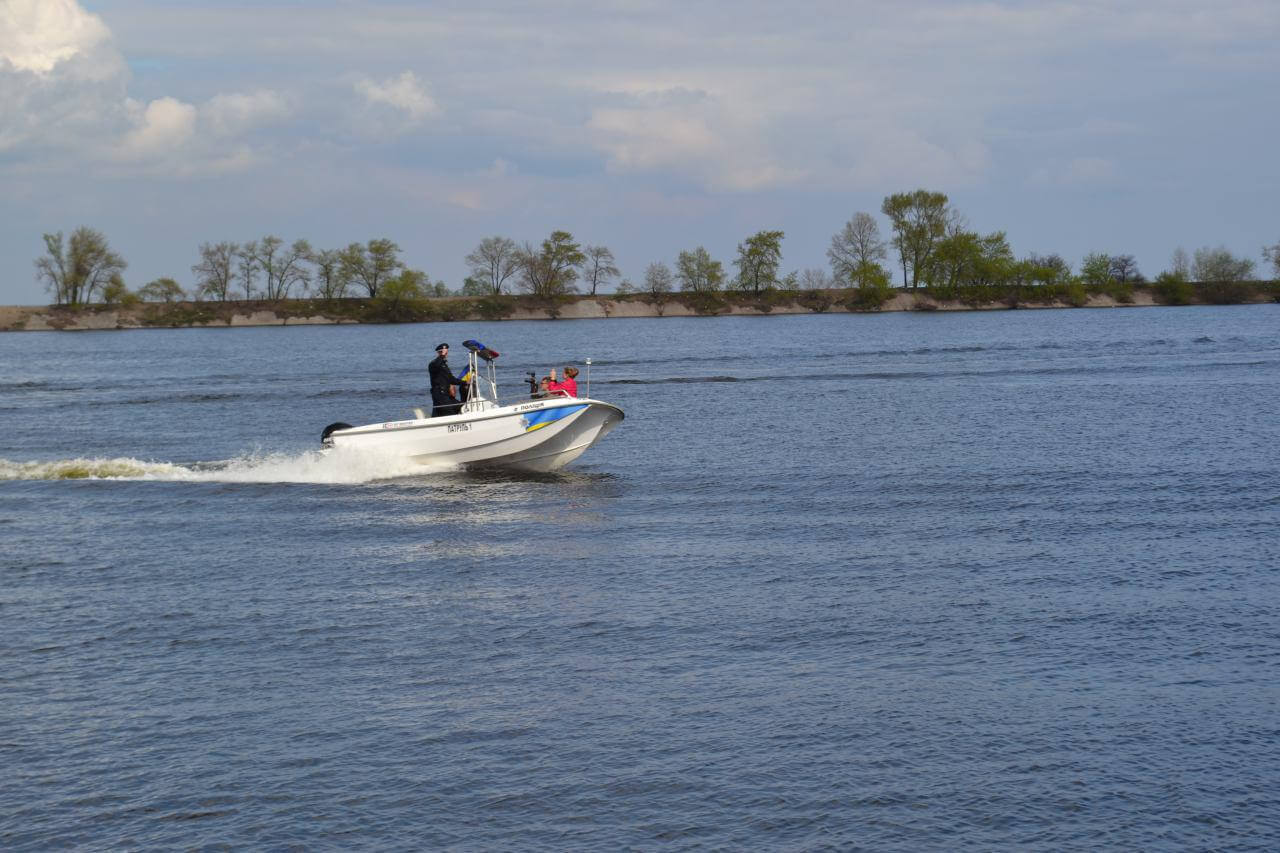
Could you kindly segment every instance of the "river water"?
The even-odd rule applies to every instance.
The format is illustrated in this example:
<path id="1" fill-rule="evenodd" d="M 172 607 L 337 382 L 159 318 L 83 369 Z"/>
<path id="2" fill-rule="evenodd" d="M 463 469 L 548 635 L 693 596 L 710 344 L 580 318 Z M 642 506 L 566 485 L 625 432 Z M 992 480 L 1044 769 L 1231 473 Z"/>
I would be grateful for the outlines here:
<path id="1" fill-rule="evenodd" d="M 229 847 L 351 849 L 1276 849 L 1280 844 L 1280 306 L 1259 306 L 0 334 L 0 846 L 7 849 Z M 570 468 L 557 475 L 467 474 L 316 454 L 323 425 L 400 419 L 423 400 L 433 345 L 471 337 L 500 351 L 500 382 L 514 396 L 524 372 L 591 359 L 591 395 L 623 407 L 627 420 Z"/>

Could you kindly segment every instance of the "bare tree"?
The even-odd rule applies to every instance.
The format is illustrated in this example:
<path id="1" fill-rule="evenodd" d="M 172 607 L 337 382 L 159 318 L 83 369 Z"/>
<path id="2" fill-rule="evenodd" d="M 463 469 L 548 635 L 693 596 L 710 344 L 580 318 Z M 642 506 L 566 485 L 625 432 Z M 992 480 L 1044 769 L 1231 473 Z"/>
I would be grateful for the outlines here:
<path id="1" fill-rule="evenodd" d="M 1191 261 L 1187 251 L 1180 246 L 1174 250 L 1171 259 L 1171 265 L 1170 272 L 1177 280 L 1184 281 L 1189 281 L 1191 278 Z"/>
<path id="2" fill-rule="evenodd" d="M 251 241 L 240 246 L 237 253 L 237 276 L 245 299 L 251 300 L 255 298 L 257 276 L 260 269 L 258 241 Z"/>
<path id="3" fill-rule="evenodd" d="M 1140 283 L 1146 280 L 1138 269 L 1136 261 L 1132 255 L 1117 255 L 1110 258 L 1110 271 L 1112 276 L 1117 282 L 1124 283 L 1129 282 Z"/>
<path id="4" fill-rule="evenodd" d="M 644 275 L 645 288 L 652 296 L 658 299 L 662 299 L 673 290 L 674 277 L 669 267 L 664 262 L 656 262 L 648 265 Z"/>
<path id="5" fill-rule="evenodd" d="M 586 246 L 583 251 L 585 258 L 583 265 L 583 275 L 585 282 L 590 285 L 590 295 L 596 295 L 598 286 L 606 285 L 613 278 L 621 274 L 616 264 L 613 252 L 604 246 Z"/>
<path id="6" fill-rule="evenodd" d="M 1195 250 L 1192 271 L 1194 280 L 1201 282 L 1238 282 L 1252 279 L 1256 263 L 1252 259 L 1234 256 L 1224 245 L 1216 248 L 1206 247 Z"/>
<path id="7" fill-rule="evenodd" d="M 260 240 L 256 257 L 258 265 L 264 274 L 266 287 L 265 296 L 267 300 L 280 300 L 288 298 L 289 290 L 296 285 L 300 285 L 304 292 L 310 281 L 310 271 L 303 266 L 312 254 L 310 244 L 304 239 L 297 240 L 287 248 L 280 238 L 270 235 Z"/>
<path id="8" fill-rule="evenodd" d="M 1273 277 L 1280 280 L 1280 241 L 1275 244 L 1264 247 L 1262 253 L 1265 262 L 1269 263 L 1272 268 Z"/>
<path id="9" fill-rule="evenodd" d="M 799 273 L 798 280 L 800 288 L 807 290 L 826 290 L 834 287 L 835 283 L 830 273 L 820 268 L 806 268 Z"/>
<path id="10" fill-rule="evenodd" d="M 857 271 L 869 265 L 877 265 L 887 258 L 887 245 L 881 236 L 878 224 L 870 214 L 858 211 L 845 225 L 842 230 L 833 236 L 827 254 L 835 277 L 846 284 L 851 283 Z"/>
<path id="11" fill-rule="evenodd" d="M 316 295 L 323 299 L 329 300 L 341 298 L 346 295 L 350 280 L 347 269 L 343 263 L 343 251 L 330 249 L 312 252 L 308 259 L 314 268 L 314 281 L 316 288 Z"/>
<path id="12" fill-rule="evenodd" d="M 484 239 L 465 259 L 472 273 L 471 280 L 483 281 L 489 294 L 500 295 L 505 282 L 520 269 L 520 255 L 519 248 L 513 240 L 500 236 L 493 236 Z"/>
<path id="13" fill-rule="evenodd" d="M 47 254 L 34 261 L 38 277 L 53 294 L 56 304 L 76 306 L 92 301 L 94 292 L 105 287 L 126 268 L 127 264 L 120 255 L 111 250 L 104 235 L 93 229 L 82 226 L 73 231 L 65 249 L 62 232 L 43 235 Z"/>
<path id="14" fill-rule="evenodd" d="M 206 243 L 200 245 L 200 262 L 190 268 L 196 276 L 196 284 L 192 293 L 196 299 L 208 297 L 224 302 L 228 297 L 233 279 L 233 263 L 239 252 L 239 245 L 226 241 L 214 244 Z"/>

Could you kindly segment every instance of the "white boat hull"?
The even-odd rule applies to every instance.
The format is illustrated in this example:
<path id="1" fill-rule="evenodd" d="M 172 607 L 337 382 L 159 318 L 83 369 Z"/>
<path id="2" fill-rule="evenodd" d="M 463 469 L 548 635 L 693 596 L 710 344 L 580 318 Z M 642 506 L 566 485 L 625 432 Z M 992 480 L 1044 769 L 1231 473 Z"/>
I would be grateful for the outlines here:
<path id="1" fill-rule="evenodd" d="M 425 466 L 456 466 L 468 468 L 497 468 L 539 472 L 556 471 L 573 461 L 622 421 L 624 415 L 617 406 L 590 399 L 565 398 L 532 401 L 449 416 L 387 422 L 336 430 L 328 436 L 327 445 L 340 449 L 357 449 L 381 454 L 402 455 Z"/>

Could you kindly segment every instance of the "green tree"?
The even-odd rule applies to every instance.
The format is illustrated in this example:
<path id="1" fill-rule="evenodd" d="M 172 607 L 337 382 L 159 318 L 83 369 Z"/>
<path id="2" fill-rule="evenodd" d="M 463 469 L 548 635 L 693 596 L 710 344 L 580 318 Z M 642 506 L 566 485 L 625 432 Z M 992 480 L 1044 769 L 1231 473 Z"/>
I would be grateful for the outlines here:
<path id="1" fill-rule="evenodd" d="M 883 200 L 881 211 L 890 220 L 893 230 L 892 245 L 897 249 L 903 273 L 903 286 L 915 287 L 928 282 L 927 278 L 933 253 L 938 243 L 945 237 L 951 214 L 948 208 L 948 197 L 943 193 L 919 189 L 912 192 L 893 194 Z"/>
<path id="2" fill-rule="evenodd" d="M 1035 285 L 1045 285 L 1052 286 L 1066 283 L 1071 278 L 1071 267 L 1059 254 L 1039 255 L 1031 252 L 1021 263 L 1018 274 L 1023 282 Z"/>
<path id="3" fill-rule="evenodd" d="M 1017 262 L 1007 239 L 1006 232 L 997 231 L 979 238 L 980 256 L 972 274 L 971 284 L 990 286 L 1006 284 L 1015 277 L 1017 270 Z"/>
<path id="4" fill-rule="evenodd" d="M 404 269 L 404 265 L 397 256 L 401 249 L 397 244 L 387 238 L 374 238 L 364 245 L 357 243 L 350 244 L 343 254 L 343 270 L 348 279 L 364 287 L 369 298 L 377 298 L 380 289 L 386 281 Z"/>
<path id="5" fill-rule="evenodd" d="M 1088 253 L 1082 260 L 1080 270 L 1080 279 L 1087 287 L 1102 288 L 1110 286 L 1114 280 L 1112 274 L 1112 257 L 1105 253 Z"/>
<path id="6" fill-rule="evenodd" d="M 542 244 L 539 251 L 526 243 L 520 254 L 521 270 L 521 287 L 527 292 L 539 298 L 552 298 L 575 292 L 579 269 L 586 259 L 584 254 L 569 232 L 556 229 Z"/>
<path id="7" fill-rule="evenodd" d="M 711 293 L 719 291 L 723 284 L 725 276 L 722 262 L 712 259 L 708 251 L 701 245 L 693 250 L 679 252 L 676 262 L 676 276 L 679 280 L 683 291 L 703 293 Z"/>
<path id="8" fill-rule="evenodd" d="M 757 232 L 738 245 L 738 256 L 735 262 L 738 272 L 736 283 L 739 289 L 756 293 L 774 287 L 777 283 L 778 270 L 782 256 L 781 243 L 785 236 L 783 230 Z"/>
<path id="9" fill-rule="evenodd" d="M 138 294 L 142 301 L 171 303 L 182 299 L 185 295 L 184 291 L 174 279 L 167 277 L 162 277 L 148 283 L 139 289 Z"/>
<path id="10" fill-rule="evenodd" d="M 960 287 L 981 287 L 1006 284 L 1017 275 L 1018 266 L 1004 232 L 997 231 L 984 236 L 972 231 L 959 230 L 938 242 L 931 258 L 932 271 L 930 275 L 931 285 L 945 289 L 952 296 Z"/>
<path id="11" fill-rule="evenodd" d="M 613 254 L 606 246 L 587 246 L 583 251 L 585 258 L 583 264 L 583 276 L 585 283 L 589 285 L 589 292 L 592 296 L 596 295 L 598 287 L 607 285 L 609 281 L 621 274 Z"/>
<path id="12" fill-rule="evenodd" d="M 62 232 L 43 235 L 47 254 L 34 261 L 38 277 L 53 294 L 56 304 L 78 306 L 92 301 L 95 292 L 105 287 L 115 277 L 120 275 L 127 265 L 121 256 L 111 250 L 104 235 L 93 229 L 82 226 L 73 231 L 65 246 Z"/>
<path id="13" fill-rule="evenodd" d="M 1159 301 L 1168 305 L 1183 305 L 1191 303 L 1195 294 L 1194 288 L 1185 275 L 1175 270 L 1169 270 L 1161 273 L 1157 276 L 1153 285 L 1154 294 Z"/>
<path id="14" fill-rule="evenodd" d="M 865 262 L 852 269 L 849 274 L 849 282 L 854 288 L 878 294 L 884 293 L 886 301 L 891 295 L 892 285 L 890 273 L 878 263 Z"/>
<path id="15" fill-rule="evenodd" d="M 493 236 L 483 239 L 480 243 L 465 259 L 471 272 L 470 279 L 485 283 L 486 292 L 468 295 L 498 295 L 502 293 L 505 283 L 520 270 L 520 249 L 513 240 L 500 236 Z"/>
<path id="16" fill-rule="evenodd" d="M 102 302 L 107 305 L 118 306 L 136 305 L 141 299 L 137 294 L 130 291 L 120 274 L 116 273 L 112 275 L 110 279 L 101 291 Z"/>
<path id="17" fill-rule="evenodd" d="M 946 296 L 954 296 L 957 289 L 973 280 L 982 257 L 981 235 L 971 231 L 960 231 L 938 241 L 931 254 L 929 260 L 932 269 L 927 277 L 932 286 L 944 291 Z"/>
<path id="18" fill-rule="evenodd" d="M 866 277 L 869 265 L 878 265 L 887 258 L 887 245 L 881 236 L 878 224 L 872 215 L 858 211 L 832 239 L 827 254 L 835 278 L 845 286 L 854 282 L 855 272 Z"/>
<path id="19" fill-rule="evenodd" d="M 427 296 L 429 278 L 425 272 L 401 267 L 397 275 L 383 279 L 377 287 L 377 294 L 373 299 L 373 304 L 380 315 L 389 320 L 403 320 L 412 319 Z"/>
<path id="20" fill-rule="evenodd" d="M 853 293 L 848 297 L 848 304 L 852 307 L 860 309 L 878 309 L 893 296 L 892 280 L 889 272 L 881 264 L 868 262 L 854 269 L 851 274 L 851 281 L 854 285 Z"/>
<path id="21" fill-rule="evenodd" d="M 223 241 L 215 244 L 205 243 L 200 246 L 200 261 L 190 269 L 196 276 L 196 284 L 193 292 L 196 299 L 207 297 L 224 302 L 228 297 L 233 278 L 233 263 L 239 252 L 238 244 Z"/>

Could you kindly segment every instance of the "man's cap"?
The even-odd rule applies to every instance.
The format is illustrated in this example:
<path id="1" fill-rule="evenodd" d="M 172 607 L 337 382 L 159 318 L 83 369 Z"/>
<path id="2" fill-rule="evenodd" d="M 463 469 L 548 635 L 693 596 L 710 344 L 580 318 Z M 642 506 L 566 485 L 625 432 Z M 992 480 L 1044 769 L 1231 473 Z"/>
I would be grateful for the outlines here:
<path id="1" fill-rule="evenodd" d="M 449 348 L 447 343 L 440 343 L 435 347 L 435 351 L 439 352 L 443 349 Z"/>

